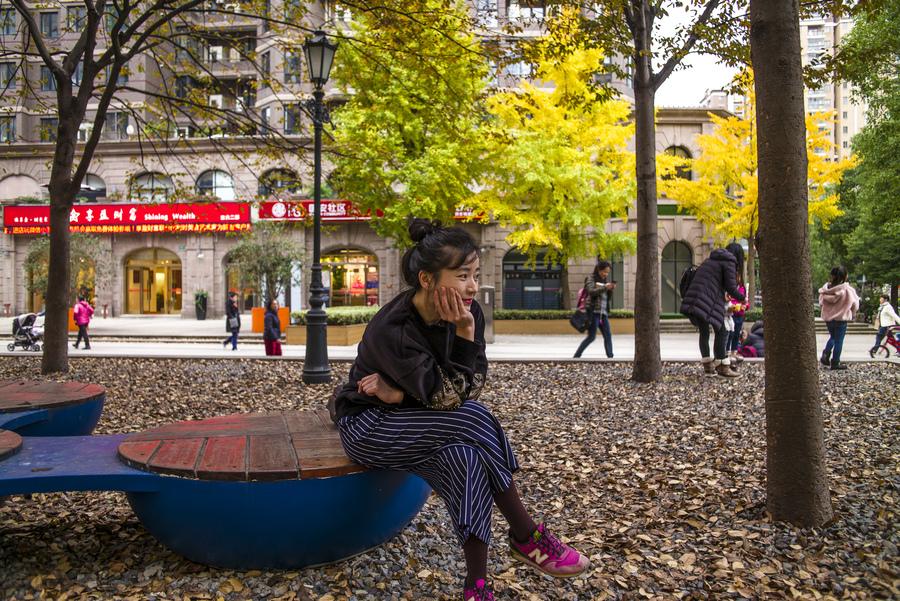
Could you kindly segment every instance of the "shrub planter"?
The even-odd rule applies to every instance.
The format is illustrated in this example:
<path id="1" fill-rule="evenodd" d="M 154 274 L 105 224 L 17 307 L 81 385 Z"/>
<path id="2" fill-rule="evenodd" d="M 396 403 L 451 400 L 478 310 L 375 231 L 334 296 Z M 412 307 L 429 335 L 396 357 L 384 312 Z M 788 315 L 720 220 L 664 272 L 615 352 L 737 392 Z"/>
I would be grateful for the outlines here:
<path id="1" fill-rule="evenodd" d="M 206 320 L 207 314 L 207 300 L 208 300 L 206 296 L 199 296 L 195 298 L 195 304 L 196 320 Z"/>
<path id="2" fill-rule="evenodd" d="M 339 346 L 347 346 L 359 343 L 365 330 L 367 324 L 355 324 L 351 325 L 327 325 L 327 341 L 328 345 Z M 286 331 L 287 335 L 286 344 L 306 344 L 306 325 L 292 325 L 287 327 Z"/>
<path id="3" fill-rule="evenodd" d="M 581 335 L 571 325 L 568 320 L 560 319 L 513 319 L 509 320 L 494 320 L 494 334 L 511 335 Z M 612 335 L 621 334 L 633 334 L 635 331 L 634 318 L 610 318 L 610 327 Z"/>

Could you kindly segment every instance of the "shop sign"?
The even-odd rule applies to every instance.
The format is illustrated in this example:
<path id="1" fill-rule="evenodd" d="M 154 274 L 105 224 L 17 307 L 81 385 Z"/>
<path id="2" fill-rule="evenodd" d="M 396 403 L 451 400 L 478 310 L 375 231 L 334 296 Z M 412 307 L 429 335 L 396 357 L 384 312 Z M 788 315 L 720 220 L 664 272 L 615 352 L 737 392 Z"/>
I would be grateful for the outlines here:
<path id="1" fill-rule="evenodd" d="M 299 200 L 297 201 L 265 201 L 260 203 L 258 215 L 260 220 L 294 221 L 303 221 L 313 218 L 314 200 Z M 371 219 L 371 211 L 361 212 L 350 201 L 340 200 L 324 199 L 320 201 L 321 219 L 325 222 L 360 221 L 366 221 Z M 455 212 L 454 219 L 461 220 L 480 219 L 483 213 L 476 214 L 472 209 L 460 207 Z M 379 210 L 375 214 L 382 217 L 383 213 Z"/>
<path id="2" fill-rule="evenodd" d="M 102 204 L 76 204 L 70 209 L 70 231 L 84 233 L 140 233 L 219 232 L 250 230 L 250 207 L 249 203 L 229 202 L 214 203 Z M 50 207 L 46 205 L 15 205 L 3 207 L 3 231 L 7 234 L 40 234 L 49 232 Z"/>

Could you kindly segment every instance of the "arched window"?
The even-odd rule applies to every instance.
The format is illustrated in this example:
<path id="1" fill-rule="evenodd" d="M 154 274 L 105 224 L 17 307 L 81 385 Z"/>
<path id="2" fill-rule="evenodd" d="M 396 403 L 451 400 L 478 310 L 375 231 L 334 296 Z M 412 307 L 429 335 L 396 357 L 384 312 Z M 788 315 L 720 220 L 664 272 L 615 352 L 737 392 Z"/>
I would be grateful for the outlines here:
<path id="1" fill-rule="evenodd" d="M 660 273 L 661 277 L 661 312 L 666 313 L 680 313 L 681 299 L 679 284 L 683 271 L 693 263 L 693 254 L 689 245 L 682 241 L 671 241 L 663 248 Z"/>
<path id="2" fill-rule="evenodd" d="M 197 181 L 196 186 L 198 194 L 203 195 L 215 196 L 222 201 L 234 201 L 236 197 L 234 187 L 234 182 L 231 175 L 221 170 L 210 170 L 201 174 Z"/>
<path id="3" fill-rule="evenodd" d="M 157 172 L 147 172 L 132 179 L 131 186 L 131 195 L 134 200 L 138 200 L 146 202 L 164 202 L 174 193 L 175 187 L 171 177 Z"/>
<path id="4" fill-rule="evenodd" d="M 31 199 L 40 199 L 43 197 L 39 183 L 30 176 L 22 174 L 17 174 L 8 176 L 0 180 L 0 200 Z"/>
<path id="5" fill-rule="evenodd" d="M 98 200 L 105 199 L 107 195 L 107 191 L 105 181 L 99 176 L 92 174 L 87 174 L 82 182 L 80 190 L 75 199 L 81 202 L 97 202 Z"/>
<path id="6" fill-rule="evenodd" d="M 258 194 L 262 197 L 271 197 L 280 198 L 286 195 L 293 194 L 299 194 L 301 189 L 301 184 L 299 178 L 293 170 L 279 168 L 270 170 L 263 174 L 259 179 Z"/>
<path id="7" fill-rule="evenodd" d="M 688 160 L 692 159 L 692 156 L 689 150 L 682 146 L 671 146 L 665 150 L 666 154 Z M 675 177 L 690 180 L 692 179 L 692 171 L 690 167 L 686 166 L 680 166 L 676 168 Z"/>
<path id="8" fill-rule="evenodd" d="M 533 266 L 527 264 L 527 256 L 511 249 L 503 258 L 503 298 L 502 305 L 504 309 L 523 309 L 530 310 L 562 308 L 561 284 L 562 267 L 557 264 L 548 264 L 545 260 L 545 253 L 539 253 L 536 262 Z"/>

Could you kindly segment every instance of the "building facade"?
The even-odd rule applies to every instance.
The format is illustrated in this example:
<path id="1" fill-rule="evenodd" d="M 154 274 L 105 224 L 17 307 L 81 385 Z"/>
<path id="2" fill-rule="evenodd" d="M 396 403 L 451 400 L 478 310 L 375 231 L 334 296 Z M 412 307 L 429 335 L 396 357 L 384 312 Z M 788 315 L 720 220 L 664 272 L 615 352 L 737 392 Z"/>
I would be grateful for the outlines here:
<path id="1" fill-rule="evenodd" d="M 299 151 L 276 160 L 256 153 L 244 135 L 197 130 L 191 122 L 176 123 L 171 135 L 186 142 L 169 146 L 165 153 L 147 154 L 138 139 L 142 125 L 130 111 L 110 109 L 102 137 L 71 219 L 74 229 L 91 232 L 99 241 L 104 260 L 93 266 L 91 294 L 98 310 L 113 316 L 125 314 L 194 314 L 193 295 L 198 290 L 208 291 L 210 314 L 222 314 L 228 290 L 240 292 L 245 309 L 259 302 L 259 289 L 244 285 L 229 259 L 241 233 L 263 218 L 287 221 L 287 234 L 312 258 L 312 235 L 307 221 L 290 222 L 291 211 L 311 196 L 310 124 L 297 108 L 312 89 L 299 56 L 281 50 L 264 24 L 229 13 L 228 5 L 213 1 L 210 12 L 197 18 L 204 35 L 193 50 L 222 84 L 208 103 L 232 111 L 258 111 L 263 127 L 277 128 L 280 136 L 291 141 Z M 0 131 L 7 133 L 0 157 L 0 203 L 4 210 L 4 232 L 0 237 L 0 311 L 10 314 L 41 309 L 42 298 L 28 291 L 31 274 L 25 265 L 42 230 L 40 207 L 45 206 L 53 151 L 52 89 L 39 89 L 4 109 Z M 325 203 L 322 254 L 330 306 L 384 304 L 403 288 L 399 267 L 401 252 L 337 198 Z M 499 308 L 562 308 L 562 277 L 565 272 L 570 296 L 575 295 L 595 262 L 592 256 L 571 263 L 566 270 L 540 262 L 533 267 L 505 241 L 508 231 L 495 223 L 467 224 L 482 249 L 482 284 L 496 287 Z M 677 312 L 677 283 L 684 266 L 701 261 L 712 249 L 703 227 L 690 216 L 677 213 L 674 200 L 661 198 L 659 213 L 662 311 Z M 696 157 L 695 135 L 712 131 L 707 109 L 660 109 L 657 132 L 657 151 Z M 132 109 L 163 86 L 189 95 L 191 82 L 175 73 L 164 74 L 142 57 L 125 74 L 130 88 L 117 100 Z M 490 29 L 513 20 L 523 26 L 523 35 L 539 35 L 546 13 L 541 2 L 478 2 L 475 9 L 488 35 Z M 72 41 L 82 7 L 75 2 L 34 10 L 60 45 Z M 614 307 L 633 308 L 635 257 L 612 257 L 618 287 Z M 308 303 L 308 264 L 297 266 L 297 283 L 289 288 L 283 301 L 297 311 Z M 349 10 L 317 4 L 311 15 L 340 29 L 353 17 Z M 529 75 L 522 66 L 505 65 L 497 71 L 494 84 L 503 87 Z M 609 232 L 636 230 L 633 219 L 607 222 Z M 5 42 L 13 43 L 23 30 L 13 24 L 0 30 Z M 247 143 L 243 157 L 221 152 L 223 136 L 231 151 Z M 23 74 L 12 74 L 5 83 L 14 87 L 26 85 Z M 203 207 L 203 196 L 214 196 L 222 203 L 214 210 Z M 288 10 L 292 3 L 272 3 L 272 11 Z M 628 81 L 612 80 L 613 86 L 628 92 Z M 90 134 L 90 114 L 82 128 L 82 140 Z M 41 81 L 38 63 L 27 65 Z M 245 58 L 251 54 L 258 60 L 251 65 Z"/>

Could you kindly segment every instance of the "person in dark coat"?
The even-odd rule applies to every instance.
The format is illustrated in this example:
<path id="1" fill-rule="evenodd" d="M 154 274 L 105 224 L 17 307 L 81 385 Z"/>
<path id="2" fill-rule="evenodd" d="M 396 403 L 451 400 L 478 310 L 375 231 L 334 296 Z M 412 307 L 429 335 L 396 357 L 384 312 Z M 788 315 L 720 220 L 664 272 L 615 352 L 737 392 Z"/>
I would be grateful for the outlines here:
<path id="1" fill-rule="evenodd" d="M 764 332 L 762 319 L 753 324 L 749 333 L 741 345 L 739 352 L 744 356 L 749 356 L 761 358 L 765 356 Z M 748 349 L 752 349 L 752 355 L 750 352 Z"/>
<path id="2" fill-rule="evenodd" d="M 230 342 L 232 346 L 232 350 L 236 350 L 237 346 L 238 336 L 241 324 L 240 317 L 240 309 L 238 305 L 238 300 L 236 292 L 230 292 L 227 299 L 225 309 L 225 319 L 226 331 L 231 334 L 223 341 L 223 347 L 227 347 Z"/>
<path id="3" fill-rule="evenodd" d="M 580 344 L 573 358 L 580 358 L 587 347 L 595 340 L 599 328 L 603 337 L 606 356 L 613 359 L 613 347 L 608 312 L 612 292 L 616 286 L 616 282 L 607 281 L 611 270 L 611 265 L 608 261 L 598 260 L 593 271 L 585 280 L 584 289 L 587 294 L 585 308 L 589 317 L 589 323 L 587 336 Z"/>
<path id="4" fill-rule="evenodd" d="M 273 299 L 268 304 L 264 320 L 264 332 L 263 336 L 266 356 L 282 356 L 281 341 L 281 334 L 280 319 L 278 315 L 279 304 L 277 300 Z"/>
<path id="5" fill-rule="evenodd" d="M 716 373 L 725 377 L 736 377 L 736 373 L 732 368 L 726 350 L 727 332 L 725 328 L 725 292 L 738 301 L 744 301 L 744 296 L 737 286 L 736 273 L 743 272 L 744 253 L 740 244 L 732 243 L 724 249 L 716 249 L 710 255 L 697 269 L 682 301 L 681 310 L 699 330 L 699 344 L 705 373 L 710 374 Z M 710 357 L 709 338 L 710 326 L 714 332 L 714 357 Z"/>

